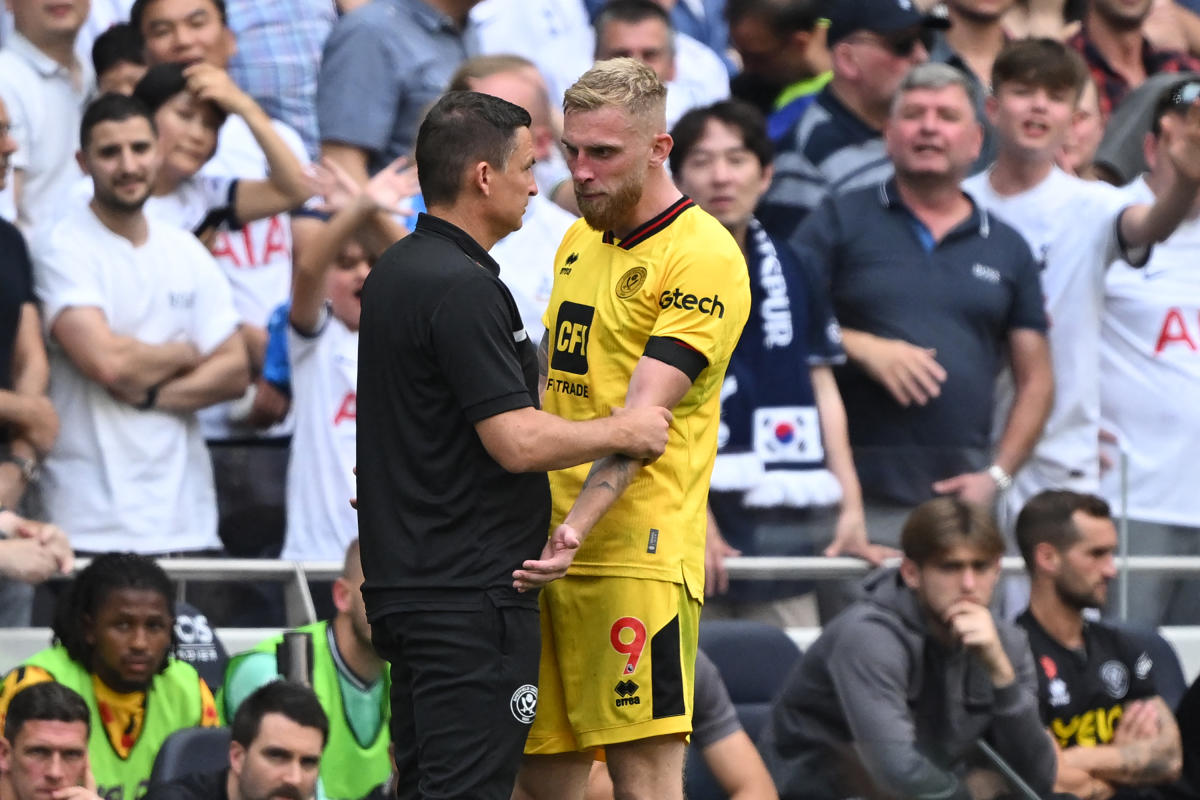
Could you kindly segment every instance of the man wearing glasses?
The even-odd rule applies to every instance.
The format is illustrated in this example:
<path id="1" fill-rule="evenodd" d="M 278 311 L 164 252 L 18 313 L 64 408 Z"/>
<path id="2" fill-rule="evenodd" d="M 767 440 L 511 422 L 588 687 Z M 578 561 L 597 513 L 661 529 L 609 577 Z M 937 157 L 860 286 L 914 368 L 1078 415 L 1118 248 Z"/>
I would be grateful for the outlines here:
<path id="1" fill-rule="evenodd" d="M 893 95 L 905 74 L 915 65 L 929 60 L 925 37 L 931 30 L 948 27 L 947 19 L 923 14 L 908 0 L 838 0 L 831 11 L 827 36 L 833 77 L 799 119 L 794 129 L 784 139 L 775 160 L 775 177 L 756 214 L 771 235 L 785 241 L 802 220 L 827 195 L 876 184 L 892 175 L 892 166 L 885 151 L 882 135 Z"/>

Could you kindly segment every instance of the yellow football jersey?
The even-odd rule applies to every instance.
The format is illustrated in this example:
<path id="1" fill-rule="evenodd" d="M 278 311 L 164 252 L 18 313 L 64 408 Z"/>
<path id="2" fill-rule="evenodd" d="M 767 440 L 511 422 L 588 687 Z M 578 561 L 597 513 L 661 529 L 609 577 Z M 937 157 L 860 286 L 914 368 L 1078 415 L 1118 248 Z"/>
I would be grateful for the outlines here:
<path id="1" fill-rule="evenodd" d="M 593 230 L 581 219 L 568 230 L 556 255 L 553 289 L 544 320 L 550 339 L 550 360 L 544 410 L 575 421 L 608 416 L 614 407 L 623 406 L 632 374 L 644 353 L 671 362 L 671 353 L 704 366 L 675 410 L 668 445 L 662 458 L 639 471 L 632 483 L 591 532 L 573 561 L 570 574 L 627 576 L 685 583 L 693 596 L 702 597 L 707 495 L 717 444 L 720 390 L 729 360 L 749 313 L 750 297 L 747 265 L 734 239 L 720 223 L 685 197 L 622 239 Z M 550 473 L 553 507 L 552 528 L 562 521 L 578 495 L 591 464 Z"/>

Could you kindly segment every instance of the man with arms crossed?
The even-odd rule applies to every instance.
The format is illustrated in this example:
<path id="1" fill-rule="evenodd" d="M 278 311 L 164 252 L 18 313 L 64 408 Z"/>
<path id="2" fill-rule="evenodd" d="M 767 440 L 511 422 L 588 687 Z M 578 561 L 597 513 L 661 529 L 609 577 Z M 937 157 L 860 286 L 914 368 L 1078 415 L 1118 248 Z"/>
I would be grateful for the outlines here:
<path id="1" fill-rule="evenodd" d="M 543 655 L 539 676 L 542 705 L 530 735 L 515 798 L 582 798 L 593 755 L 603 747 L 618 798 L 681 799 L 684 740 L 690 730 L 698 618 L 703 595 L 707 492 L 717 443 L 720 386 L 750 308 L 749 275 L 737 244 L 724 227 L 677 190 L 664 166 L 673 143 L 665 128 L 665 87 L 649 67 L 625 57 L 598 63 L 566 92 L 564 143 L 583 220 L 574 223 L 559 248 L 541 352 L 546 409 L 570 419 L 591 419 L 617 407 L 668 406 L 676 415 L 665 459 L 648 468 L 621 454 L 552 475 L 554 531 L 542 556 L 513 573 L 516 587 L 527 590 L 553 581 L 542 596 Z"/>
<path id="2" fill-rule="evenodd" d="M 509 102 L 474 92 L 449 92 L 430 110 L 418 133 L 415 153 L 422 193 L 430 213 L 421 215 L 413 233 L 388 249 L 363 285 L 357 394 L 359 521 L 365 601 L 376 650 L 391 663 L 392 733 L 400 796 L 506 800 L 510 796 L 522 746 L 536 710 L 539 639 L 536 595 L 514 591 L 511 572 L 542 549 L 549 523 L 549 485 L 545 474 L 621 451 L 635 458 L 656 458 L 666 447 L 670 412 L 659 406 L 572 423 L 538 410 L 536 355 L 514 302 L 487 250 L 520 225 L 528 197 L 536 193 L 529 113 Z"/>
<path id="3" fill-rule="evenodd" d="M 1055 790 L 1083 798 L 1133 797 L 1134 787 L 1162 786 L 1178 778 L 1183 764 L 1180 734 L 1173 713 L 1156 690 L 1153 659 L 1136 638 L 1112 625 L 1084 620 L 1084 609 L 1104 607 L 1109 582 L 1117 575 L 1113 556 L 1119 539 L 1106 501 L 1094 495 L 1059 490 L 1040 492 L 1023 507 L 1016 521 L 1017 540 L 1032 582 L 1029 608 L 1016 621 L 1026 630 L 1037 667 L 1041 716 L 1061 748 Z"/>

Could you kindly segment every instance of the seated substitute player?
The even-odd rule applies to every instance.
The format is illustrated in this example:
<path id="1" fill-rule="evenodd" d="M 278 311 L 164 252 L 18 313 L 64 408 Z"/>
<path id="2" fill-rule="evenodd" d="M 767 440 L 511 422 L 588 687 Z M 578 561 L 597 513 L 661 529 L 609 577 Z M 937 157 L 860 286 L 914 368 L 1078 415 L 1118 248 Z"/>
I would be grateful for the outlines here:
<path id="1" fill-rule="evenodd" d="M 1040 797 L 1049 791 L 1055 776 L 1055 749 L 1038 716 L 1033 658 L 1024 634 L 1017 626 L 994 618 L 988 609 L 1006 544 L 989 512 L 951 496 L 922 502 L 908 517 L 901 535 L 902 560 L 899 569 L 882 570 L 865 583 L 866 595 L 827 624 L 775 701 L 759 745 L 783 800 L 820 800 L 904 798 L 962 800 L 973 796 L 969 788 L 996 775 L 983 767 L 975 741 L 986 741 Z"/>
<path id="2" fill-rule="evenodd" d="M 539 710 L 529 735 L 514 798 L 582 798 L 593 756 L 603 748 L 619 798 L 681 799 L 685 736 L 690 732 L 697 625 L 703 597 L 707 491 L 717 444 L 719 395 L 730 357 L 748 315 L 751 300 L 745 260 L 728 230 L 677 190 L 665 168 L 672 141 L 665 128 L 665 88 L 650 68 L 629 58 L 596 63 L 565 93 L 564 143 L 582 218 L 569 229 L 555 259 L 555 278 L 540 350 L 545 410 L 574 421 L 607 415 L 613 407 L 667 406 L 675 412 L 665 455 L 648 467 L 620 454 L 551 474 L 552 534 L 541 557 L 514 571 L 515 585 L 524 590 L 548 584 L 541 595 L 542 655 L 539 670 Z"/>
<path id="3" fill-rule="evenodd" d="M 106 800 L 135 800 L 144 794 L 156 754 L 167 736 L 179 728 L 219 725 L 216 707 L 209 689 L 192 666 L 169 656 L 174 643 L 174 590 L 164 570 L 151 558 L 135 554 L 113 553 L 97 556 L 78 576 L 59 600 L 52 628 L 56 644 L 37 653 L 9 673 L 0 686 L 0 718 L 24 688 L 51 680 L 66 685 L 84 698 L 92 716 L 88 742 L 90 768 L 97 785 L 97 793 Z"/>
<path id="4" fill-rule="evenodd" d="M 1036 662 L 1041 716 L 1062 749 L 1055 789 L 1085 798 L 1135 797 L 1126 793 L 1132 787 L 1160 786 L 1178 779 L 1183 764 L 1180 734 L 1174 715 L 1155 689 L 1155 665 L 1150 655 L 1128 633 L 1101 622 L 1084 620 L 1083 610 L 1104 607 L 1109 582 L 1117 575 L 1113 557 L 1118 540 L 1108 504 L 1098 496 L 1052 489 L 1035 495 L 1022 509 L 1016 523 L 1016 538 L 1031 578 L 1030 606 L 1016 621 L 1026 629 Z"/>
<path id="5" fill-rule="evenodd" d="M 311 684 L 331 723 L 322 759 L 320 779 L 323 797 L 339 800 L 357 800 L 388 779 L 392 769 L 389 751 L 389 679 L 383 662 L 373 649 L 361 589 L 363 578 L 358 541 L 354 540 L 346 550 L 342 574 L 333 584 L 333 601 L 338 614 L 332 619 L 296 629 L 308 639 L 309 664 L 305 673 L 311 677 Z M 227 666 L 224 684 L 217 697 L 223 720 L 234 720 L 244 700 L 262 685 L 288 675 L 283 634 L 266 640 L 249 651 L 235 656 Z"/>
<path id="6" fill-rule="evenodd" d="M 88 741 L 90 726 L 90 713 L 86 703 L 76 692 L 59 683 L 45 682 L 22 691 L 9 705 L 0 737 L 0 799 L 9 800 L 100 800 L 88 786 Z"/>

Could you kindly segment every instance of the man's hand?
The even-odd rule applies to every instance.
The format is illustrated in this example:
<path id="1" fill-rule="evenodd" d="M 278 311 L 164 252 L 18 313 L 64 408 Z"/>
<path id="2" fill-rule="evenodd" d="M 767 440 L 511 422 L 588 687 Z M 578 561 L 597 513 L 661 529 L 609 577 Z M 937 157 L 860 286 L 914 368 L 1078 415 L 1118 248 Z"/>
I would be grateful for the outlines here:
<path id="1" fill-rule="evenodd" d="M 49 452 L 57 437 L 59 430 L 59 419 L 54 407 L 49 398 L 44 395 L 13 395 L 18 401 L 18 416 L 14 423 L 19 430 L 18 437 L 26 441 L 42 456 Z"/>
<path id="2" fill-rule="evenodd" d="M 977 655 L 989 673 L 994 686 L 998 688 L 1010 685 L 1016 678 L 1014 670 L 1002 645 L 990 610 L 985 606 L 970 600 L 960 600 L 950 606 L 946 613 L 944 621 L 955 638 L 964 646 Z"/>
<path id="3" fill-rule="evenodd" d="M 227 113 L 242 115 L 255 106 L 253 99 L 236 85 L 225 70 L 207 63 L 196 63 L 185 68 L 184 75 L 187 80 L 187 90 L 201 100 L 211 102 Z"/>
<path id="4" fill-rule="evenodd" d="M 891 547 L 870 542 L 868 536 L 863 515 L 859 512 L 842 511 L 837 521 L 833 540 L 823 551 L 823 555 L 827 557 L 847 556 L 863 559 L 873 566 L 877 566 L 887 559 L 900 556 L 900 551 Z"/>
<path id="5" fill-rule="evenodd" d="M 1158 736 L 1160 729 L 1158 709 L 1154 704 L 1143 700 L 1136 700 L 1125 705 L 1111 744 L 1118 746 L 1136 741 L 1153 739 Z"/>
<path id="6" fill-rule="evenodd" d="M 613 416 L 619 419 L 624 430 L 623 440 L 627 443 L 620 452 L 628 457 L 642 460 L 646 464 L 653 462 L 664 452 L 668 442 L 670 425 L 673 415 L 671 411 L 661 406 L 648 406 L 629 409 L 617 407 L 613 409 Z"/>
<path id="7" fill-rule="evenodd" d="M 582 542 L 580 536 L 570 525 L 563 523 L 558 526 L 545 545 L 539 560 L 528 560 L 523 562 L 522 569 L 513 571 L 514 587 L 520 592 L 539 588 L 565 575 Z"/>
<path id="8" fill-rule="evenodd" d="M 724 564 L 725 558 L 740 556 L 741 552 L 729 545 L 722 535 L 710 509 L 707 514 L 707 526 L 705 556 L 705 595 L 710 597 L 719 594 L 727 593 L 729 585 L 729 578 Z"/>
<path id="9" fill-rule="evenodd" d="M 286 417 L 289 410 L 291 401 L 289 397 L 274 385 L 260 376 L 255 383 L 256 389 L 251 407 L 247 419 L 248 423 L 257 428 L 267 428 L 281 421 Z"/>
<path id="10" fill-rule="evenodd" d="M 933 483 L 932 488 L 934 492 L 941 494 L 953 494 L 963 501 L 989 508 L 994 500 L 997 488 L 995 480 L 986 472 L 973 472 L 959 475 Z"/>
<path id="11" fill-rule="evenodd" d="M 906 407 L 914 404 L 923 406 L 940 395 L 940 387 L 947 377 L 946 370 L 936 361 L 936 350 L 917 346 L 901 340 L 870 336 L 869 343 L 858 354 L 859 361 L 870 376 L 883 385 L 900 405 Z"/>
<path id="12" fill-rule="evenodd" d="M 66 533 L 59 527 L 50 523 L 24 519 L 19 519 L 13 532 L 18 537 L 36 541 L 53 556 L 57 564 L 58 572 L 65 575 L 70 573 L 74 567 L 74 554 Z"/>
<path id="13" fill-rule="evenodd" d="M 0 542 L 0 573 L 18 581 L 29 583 L 39 583 L 47 579 L 59 569 L 58 562 L 53 552 L 33 539 L 16 538 Z"/>

